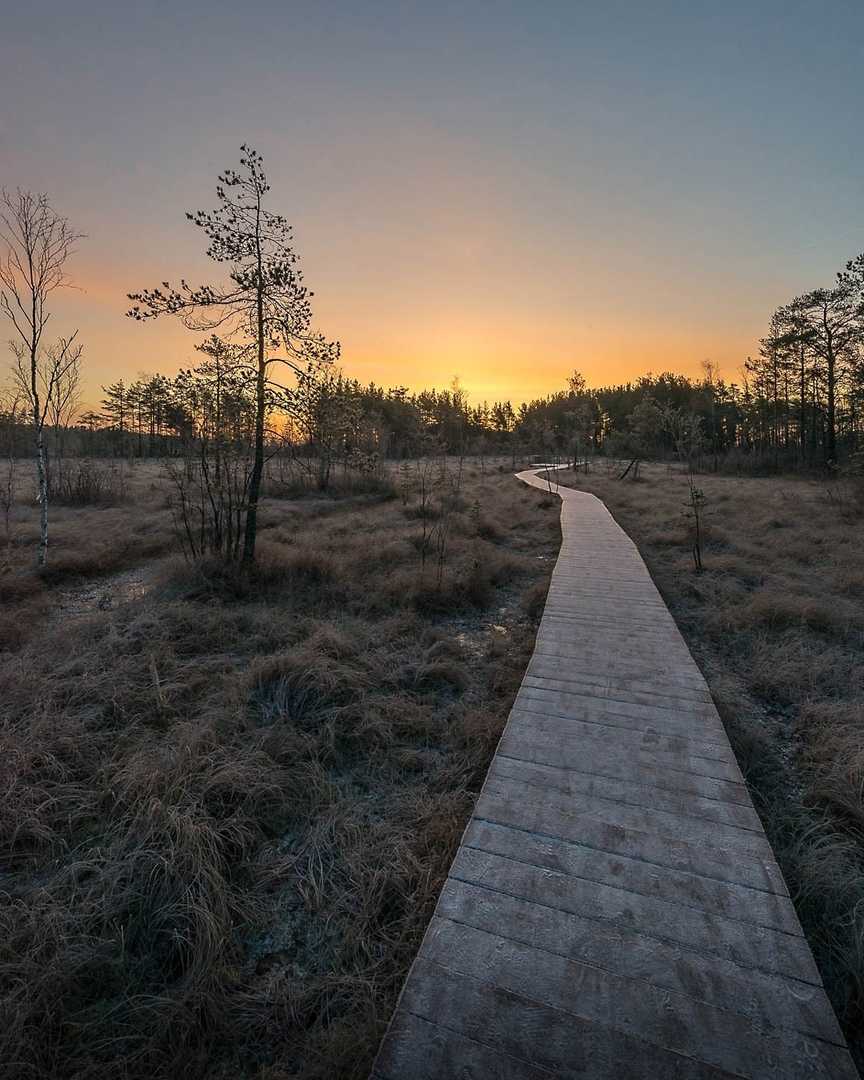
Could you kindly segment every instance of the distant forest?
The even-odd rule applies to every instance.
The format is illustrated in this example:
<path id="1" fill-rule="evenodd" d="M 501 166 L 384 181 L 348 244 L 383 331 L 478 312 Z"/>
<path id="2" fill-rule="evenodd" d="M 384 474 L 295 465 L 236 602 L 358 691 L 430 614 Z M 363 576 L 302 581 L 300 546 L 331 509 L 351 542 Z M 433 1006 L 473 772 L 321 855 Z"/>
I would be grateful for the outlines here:
<path id="1" fill-rule="evenodd" d="M 774 313 L 758 355 L 747 359 L 737 380 L 728 382 L 706 361 L 700 379 L 672 373 L 647 374 L 634 381 L 591 389 L 577 372 L 559 392 L 514 406 L 509 400 L 473 404 L 455 379 L 451 389 L 410 392 L 405 387 L 387 388 L 350 379 L 334 363 L 317 363 L 298 376 L 296 388 L 267 391 L 267 441 L 270 454 L 321 458 L 324 476 L 336 465 L 361 461 L 414 458 L 432 453 L 583 456 L 601 453 L 623 457 L 664 457 L 680 449 L 682 425 L 687 431 L 688 455 L 695 451 L 699 468 L 760 472 L 837 467 L 855 460 L 864 447 L 864 255 L 839 274 L 836 285 L 797 297 Z M 46 425 L 47 458 L 62 456 L 130 458 L 177 457 L 203 442 L 247 443 L 252 437 L 256 415 L 255 380 L 244 351 L 214 336 L 201 345 L 202 363 L 171 378 L 158 373 L 104 386 L 100 410 L 75 415 L 71 409 L 56 409 L 56 423 Z M 33 438 L 24 413 L 0 409 L 0 434 L 3 455 L 32 456 Z"/>
<path id="2" fill-rule="evenodd" d="M 451 389 L 416 392 L 357 382 L 336 369 L 316 373 L 314 380 L 300 380 L 288 406 L 274 399 L 268 417 L 269 452 L 323 458 L 330 467 L 370 458 L 397 460 L 436 453 L 568 457 L 606 453 L 613 456 L 664 457 L 674 454 L 681 417 L 687 418 L 692 440 L 695 431 L 700 468 L 760 472 L 831 466 L 847 461 L 864 447 L 864 365 L 859 354 L 843 355 L 832 371 L 814 338 L 797 336 L 785 323 L 787 308 L 776 316 L 758 357 L 747 360 L 738 382 L 726 381 L 707 363 L 697 380 L 675 373 L 647 374 L 631 382 L 590 389 L 576 373 L 561 391 L 515 406 L 509 401 L 473 404 L 456 382 Z M 182 456 L 200 439 L 249 440 L 254 422 L 254 389 L 217 339 L 201 347 L 208 357 L 201 365 L 171 378 L 158 374 L 104 386 L 101 407 L 47 432 L 49 457 L 153 458 Z M 3 451 L 19 458 L 33 455 L 32 433 L 23 418 L 0 413 Z"/>

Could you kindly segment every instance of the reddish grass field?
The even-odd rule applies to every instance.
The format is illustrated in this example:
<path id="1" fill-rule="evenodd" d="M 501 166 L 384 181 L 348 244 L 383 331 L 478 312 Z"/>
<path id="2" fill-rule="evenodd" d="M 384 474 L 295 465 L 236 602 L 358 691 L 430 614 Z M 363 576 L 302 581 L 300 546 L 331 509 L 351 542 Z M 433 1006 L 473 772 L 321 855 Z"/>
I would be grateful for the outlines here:
<path id="1" fill-rule="evenodd" d="M 15 510 L 0 583 L 0 851 L 0 1061 L 9 1080 L 154 1077 L 365 1078 L 527 663 L 559 541 L 557 500 L 523 486 L 497 464 L 467 467 L 459 493 L 434 497 L 426 527 L 446 526 L 440 573 L 437 547 L 421 568 L 422 531 L 412 466 L 375 493 L 342 490 L 268 499 L 263 506 L 259 565 L 253 574 L 185 564 L 176 554 L 166 486 L 156 465 L 131 468 L 119 506 L 53 508 L 49 569 L 39 577 L 31 568 L 36 538 L 35 507 Z"/>

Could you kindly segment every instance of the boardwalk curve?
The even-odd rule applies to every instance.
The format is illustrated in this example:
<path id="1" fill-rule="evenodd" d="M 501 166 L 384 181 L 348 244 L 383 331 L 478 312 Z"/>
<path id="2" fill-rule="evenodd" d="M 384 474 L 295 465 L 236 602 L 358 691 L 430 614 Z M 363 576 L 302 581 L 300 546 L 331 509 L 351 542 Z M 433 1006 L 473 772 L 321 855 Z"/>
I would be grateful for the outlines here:
<path id="1" fill-rule="evenodd" d="M 483 787 L 373 1069 L 374 1080 L 648 1080 L 736 1078 L 751 1080 L 854 1080 L 857 1076 L 783 881 L 707 686 L 634 545 L 596 496 L 562 487 L 562 540 L 533 654 Z M 527 484 L 547 489 L 547 481 L 532 471 L 517 474 Z"/>

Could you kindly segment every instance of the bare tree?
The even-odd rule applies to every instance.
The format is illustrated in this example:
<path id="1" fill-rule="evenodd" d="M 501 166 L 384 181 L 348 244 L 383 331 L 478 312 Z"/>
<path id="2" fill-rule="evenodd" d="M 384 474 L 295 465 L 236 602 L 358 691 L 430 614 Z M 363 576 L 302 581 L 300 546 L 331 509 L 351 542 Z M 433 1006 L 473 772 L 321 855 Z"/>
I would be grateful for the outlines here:
<path id="1" fill-rule="evenodd" d="M 78 406 L 81 359 L 84 347 L 77 342 L 77 331 L 68 339 L 63 339 L 39 349 L 34 366 L 20 342 L 12 342 L 12 351 L 15 356 L 14 376 L 17 389 L 26 403 L 37 441 L 37 448 L 42 448 L 42 472 L 40 476 L 40 502 L 46 507 L 52 491 L 48 449 L 45 438 L 45 430 L 69 423 Z M 47 510 L 43 514 L 47 545 Z M 46 498 L 42 498 L 41 477 L 44 473 L 44 491 Z"/>
<path id="2" fill-rule="evenodd" d="M 48 407 L 46 399 L 57 385 L 57 379 L 66 375 L 73 351 L 78 350 L 76 364 L 80 358 L 80 349 L 75 343 L 77 330 L 53 350 L 53 359 L 41 364 L 43 338 L 51 313 L 47 305 L 56 291 L 70 284 L 65 272 L 65 266 L 81 234 L 75 232 L 67 220 L 54 210 L 45 194 L 34 194 L 19 189 L 14 195 L 4 190 L 0 193 L 0 237 L 6 250 L 0 255 L 0 309 L 12 325 L 18 377 L 26 391 L 35 442 L 40 513 L 40 540 L 38 550 L 38 564 L 43 567 L 47 560 L 48 534 L 48 489 L 44 437 L 44 430 Z M 46 385 L 44 375 L 50 375 Z"/>
<path id="3" fill-rule="evenodd" d="M 186 214 L 188 219 L 202 229 L 210 244 L 206 254 L 216 262 L 230 265 L 227 285 L 192 287 L 182 280 L 177 290 L 164 281 L 162 287 L 128 295 L 135 304 L 127 314 L 138 321 L 175 314 L 191 329 L 201 331 L 219 330 L 223 338 L 247 342 L 253 355 L 250 376 L 254 379 L 256 408 L 253 464 L 248 485 L 242 558 L 245 563 L 254 560 L 258 504 L 265 460 L 265 421 L 273 390 L 287 390 L 270 378 L 271 365 L 282 364 L 302 376 L 338 357 L 338 346 L 311 332 L 311 297 L 297 268 L 291 228 L 285 218 L 263 207 L 269 187 L 263 168 L 263 159 L 254 149 L 241 146 L 240 171 L 226 170 L 217 181 L 217 209 Z M 281 350 L 281 357 L 268 357 L 269 350 Z"/>
<path id="4" fill-rule="evenodd" d="M 52 383 L 49 376 L 47 382 L 52 388 L 46 395 L 46 421 L 53 434 L 53 456 L 56 462 L 56 469 L 46 451 L 46 465 L 48 473 L 48 488 L 50 494 L 53 485 L 59 490 L 63 485 L 63 466 L 68 430 L 76 418 L 81 404 L 81 390 L 80 383 L 83 346 L 77 343 L 65 350 L 67 355 L 63 358 L 64 346 L 63 341 L 47 348 L 47 370 L 57 373 Z"/>
<path id="5" fill-rule="evenodd" d="M 662 410 L 662 429 L 672 439 L 679 462 L 686 465 L 688 486 L 688 499 L 685 505 L 685 515 L 691 523 L 691 552 L 696 572 L 700 574 L 704 570 L 703 557 L 704 520 L 707 499 L 704 490 L 697 486 L 695 475 L 696 462 L 705 444 L 703 418 L 693 411 L 668 406 Z M 706 378 L 711 378 L 712 373 L 706 370 Z"/>

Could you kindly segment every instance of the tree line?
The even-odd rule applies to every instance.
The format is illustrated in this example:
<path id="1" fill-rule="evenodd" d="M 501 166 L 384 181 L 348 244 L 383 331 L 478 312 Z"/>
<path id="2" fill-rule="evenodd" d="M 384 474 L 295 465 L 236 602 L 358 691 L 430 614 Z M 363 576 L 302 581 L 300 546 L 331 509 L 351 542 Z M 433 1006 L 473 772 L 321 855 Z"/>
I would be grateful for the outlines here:
<path id="1" fill-rule="evenodd" d="M 333 456 L 343 457 L 358 449 L 396 460 L 415 456 L 433 443 L 448 454 L 469 453 L 568 453 L 579 439 L 595 454 L 615 446 L 617 437 L 632 433 L 644 402 L 694 415 L 702 426 L 704 467 L 733 466 L 756 472 L 840 464 L 861 449 L 864 439 L 864 374 L 851 363 L 829 409 L 828 384 L 816 363 L 806 363 L 793 384 L 788 362 L 783 366 L 776 350 L 769 345 L 757 359 L 747 358 L 740 382 L 727 382 L 709 367 L 700 379 L 673 373 L 647 374 L 633 381 L 596 388 L 566 389 L 515 406 L 509 400 L 472 404 L 462 389 L 412 391 L 358 382 L 334 367 L 321 375 L 311 395 L 311 381 L 293 392 L 291 402 L 274 398 L 266 432 L 270 440 L 314 451 L 326 444 Z M 159 373 L 104 386 L 100 409 L 80 413 L 74 425 L 50 425 L 49 439 L 70 444 L 76 453 L 105 457 L 154 458 L 177 455 L 197 430 L 196 414 L 204 401 L 203 385 L 219 369 L 210 361 L 170 378 Z M 240 437 L 251 403 L 243 399 L 243 376 L 231 392 L 236 399 L 221 410 L 220 418 Z M 20 457 L 30 453 L 28 428 L 20 414 L 15 443 Z M 657 432 L 655 452 L 674 451 L 673 434 Z M 205 352 L 214 348 L 212 340 L 198 348 Z"/>

